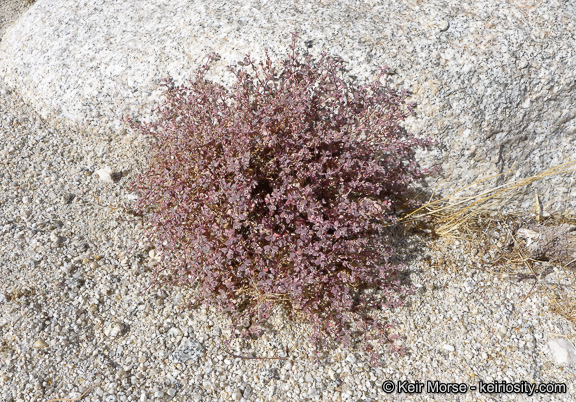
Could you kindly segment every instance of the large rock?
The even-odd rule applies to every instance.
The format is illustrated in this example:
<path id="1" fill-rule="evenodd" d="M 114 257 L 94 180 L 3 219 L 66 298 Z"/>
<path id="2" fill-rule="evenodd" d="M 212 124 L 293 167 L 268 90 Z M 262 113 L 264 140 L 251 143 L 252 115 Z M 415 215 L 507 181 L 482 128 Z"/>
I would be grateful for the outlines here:
<path id="1" fill-rule="evenodd" d="M 361 82 L 374 76 L 378 66 L 389 66 L 397 73 L 390 77 L 392 86 L 412 90 L 411 100 L 419 104 L 418 115 L 407 120 L 407 128 L 416 134 L 435 137 L 441 144 L 440 151 L 421 155 L 426 165 L 440 163 L 444 171 L 440 191 L 444 194 L 482 177 L 503 172 L 516 164 L 516 178 L 530 176 L 570 158 L 576 158 L 575 132 L 576 46 L 576 3 L 568 1 L 492 0 L 462 2 L 458 0 L 407 1 L 326 1 L 318 2 L 287 0 L 264 1 L 110 0 L 39 0 L 10 28 L 0 43 L 0 79 L 15 88 L 46 117 L 66 119 L 74 123 L 110 130 L 121 129 L 120 119 L 124 114 L 148 120 L 150 108 L 162 97 L 158 85 L 163 77 L 172 76 L 178 84 L 190 78 L 208 52 L 217 51 L 223 58 L 215 64 L 211 77 L 229 85 L 232 77 L 223 68 L 250 51 L 256 58 L 262 57 L 264 48 L 269 47 L 274 58 L 285 54 L 294 30 L 301 31 L 300 43 L 309 45 L 313 54 L 325 51 L 342 56 L 349 64 L 350 72 Z M 576 209 L 571 175 L 563 175 L 529 190 L 518 205 L 531 208 L 536 190 L 548 211 L 564 208 Z"/>

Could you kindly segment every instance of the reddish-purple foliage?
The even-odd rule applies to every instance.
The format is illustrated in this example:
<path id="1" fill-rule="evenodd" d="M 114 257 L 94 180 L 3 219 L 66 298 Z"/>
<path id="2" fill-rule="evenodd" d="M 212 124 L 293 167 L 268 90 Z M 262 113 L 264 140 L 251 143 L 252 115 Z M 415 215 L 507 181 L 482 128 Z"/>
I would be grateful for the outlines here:
<path id="1" fill-rule="evenodd" d="M 170 283 L 196 286 L 198 300 L 230 312 L 237 323 L 247 324 L 253 332 L 268 318 L 274 305 L 281 304 L 313 324 L 313 340 L 335 339 L 349 341 L 353 323 L 361 330 L 387 325 L 371 321 L 366 308 L 381 304 L 396 304 L 405 288 L 395 277 L 397 267 L 387 262 L 393 252 L 387 245 L 386 225 L 396 222 L 391 208 L 406 196 L 408 186 L 426 173 L 415 160 L 415 148 L 430 146 L 430 140 L 417 139 L 398 124 L 407 116 L 402 106 L 412 113 L 412 105 L 405 105 L 405 97 L 383 86 L 380 80 L 383 70 L 372 85 L 356 86 L 343 79 L 341 59 L 323 56 L 318 60 L 301 56 L 295 44 L 296 35 L 290 51 L 280 70 L 274 68 L 269 57 L 257 66 L 248 56 L 236 68 L 230 67 L 238 82 L 229 90 L 204 78 L 213 54 L 189 86 L 175 87 L 170 82 L 157 122 L 148 124 L 132 123 L 133 127 L 152 136 L 153 157 L 149 169 L 132 184 L 140 197 L 135 209 L 147 217 L 157 249 L 162 252 L 162 260 L 155 277 L 164 270 Z"/>

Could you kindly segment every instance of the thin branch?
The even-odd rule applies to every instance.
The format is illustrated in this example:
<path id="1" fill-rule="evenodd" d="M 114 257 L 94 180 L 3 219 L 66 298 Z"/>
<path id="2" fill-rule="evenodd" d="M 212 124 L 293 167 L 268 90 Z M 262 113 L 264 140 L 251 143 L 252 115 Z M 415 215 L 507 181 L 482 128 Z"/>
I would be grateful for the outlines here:
<path id="1" fill-rule="evenodd" d="M 84 392 L 80 397 L 72 399 L 52 399 L 47 401 L 47 402 L 64 401 L 78 401 L 84 397 L 91 389 L 97 385 L 98 385 L 103 382 L 101 381 L 93 385 Z"/>

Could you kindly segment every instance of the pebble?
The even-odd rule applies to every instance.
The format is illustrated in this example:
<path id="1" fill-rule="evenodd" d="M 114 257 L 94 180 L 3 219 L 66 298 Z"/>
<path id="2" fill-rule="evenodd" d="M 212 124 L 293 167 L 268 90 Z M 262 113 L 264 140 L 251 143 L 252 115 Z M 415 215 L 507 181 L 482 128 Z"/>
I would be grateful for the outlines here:
<path id="1" fill-rule="evenodd" d="M 246 399 L 248 400 L 252 395 L 252 388 L 248 383 L 244 389 L 242 396 Z"/>
<path id="2" fill-rule="evenodd" d="M 173 397 L 176 395 L 177 391 L 175 388 L 169 388 L 167 392 L 168 396 Z"/>
<path id="3" fill-rule="evenodd" d="M 444 32 L 448 30 L 450 26 L 449 22 L 445 20 L 441 20 L 439 24 L 439 28 L 441 32 Z"/>
<path id="4" fill-rule="evenodd" d="M 171 356 L 171 361 L 178 363 L 185 363 L 189 361 L 189 360 L 196 361 L 203 355 L 205 349 L 203 345 L 198 341 L 185 338 L 181 342 L 178 348 Z"/>
<path id="5" fill-rule="evenodd" d="M 49 345 L 43 340 L 41 339 L 34 342 L 33 347 L 37 349 L 44 349 L 48 347 Z"/>
<path id="6" fill-rule="evenodd" d="M 576 350 L 573 345 L 570 341 L 564 338 L 559 338 L 549 341 L 547 344 L 557 364 L 561 364 L 576 365 Z"/>
<path id="7" fill-rule="evenodd" d="M 236 389 L 232 394 L 232 399 L 236 401 L 239 401 L 243 396 L 242 391 L 238 389 Z"/>
<path id="8" fill-rule="evenodd" d="M 106 333 L 108 336 L 113 338 L 116 337 L 122 333 L 124 329 L 124 325 L 121 323 L 112 323 Z"/>
<path id="9" fill-rule="evenodd" d="M 170 329 L 167 334 L 172 337 L 176 338 L 182 336 L 182 331 L 175 327 L 174 327 Z"/>
<path id="10" fill-rule="evenodd" d="M 260 374 L 260 378 L 265 382 L 267 382 L 278 377 L 277 370 L 273 368 L 265 368 L 261 370 Z"/>
<path id="11" fill-rule="evenodd" d="M 475 288 L 476 282 L 472 279 L 466 279 L 464 283 L 464 288 L 468 293 L 472 292 Z"/>
<path id="12" fill-rule="evenodd" d="M 113 171 L 109 166 L 100 169 L 95 172 L 100 178 L 103 181 L 107 183 L 114 183 L 114 181 L 112 177 Z"/>
<path id="13" fill-rule="evenodd" d="M 317 397 L 318 395 L 318 390 L 316 388 L 312 388 L 308 391 L 307 396 L 308 398 L 313 399 Z"/>
<path id="14" fill-rule="evenodd" d="M 357 361 L 357 359 L 355 355 L 351 353 L 347 356 L 346 361 L 350 363 L 351 364 L 355 364 Z"/>
<path id="15" fill-rule="evenodd" d="M 52 232 L 50 235 L 50 240 L 55 243 L 59 242 L 61 240 L 60 235 L 59 237 L 56 233 Z"/>
<path id="16" fill-rule="evenodd" d="M 63 203 L 66 204 L 70 204 L 73 200 L 75 198 L 74 194 L 68 193 L 64 193 L 61 198 Z"/>

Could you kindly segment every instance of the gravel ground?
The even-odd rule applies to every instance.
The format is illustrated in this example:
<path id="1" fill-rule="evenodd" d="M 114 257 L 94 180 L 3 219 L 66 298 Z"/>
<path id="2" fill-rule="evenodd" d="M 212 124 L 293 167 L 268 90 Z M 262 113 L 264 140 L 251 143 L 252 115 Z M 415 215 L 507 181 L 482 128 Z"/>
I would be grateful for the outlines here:
<path id="1" fill-rule="evenodd" d="M 382 312 L 382 316 L 396 323 L 397 343 L 407 349 L 404 356 L 392 356 L 383 345 L 379 350 L 381 367 L 371 365 L 359 350 L 336 347 L 321 352 L 319 365 L 313 360 L 314 351 L 307 341 L 308 327 L 285 320 L 279 312 L 272 320 L 269 331 L 256 341 L 231 342 L 228 319 L 202 307 L 182 311 L 180 307 L 190 294 L 185 290 L 165 287 L 146 290 L 155 261 L 149 247 L 141 242 L 128 254 L 143 228 L 121 208 L 132 201 L 125 185 L 146 166 L 146 139 L 128 130 L 108 135 L 41 119 L 17 94 L 0 88 L 0 401 L 46 401 L 56 398 L 77 398 L 92 387 L 82 401 L 215 401 L 219 400 L 276 401 L 322 400 L 326 401 L 429 400 L 518 400 L 527 394 L 466 392 L 462 394 L 422 393 L 385 393 L 382 388 L 384 381 L 437 381 L 475 386 L 496 381 L 567 384 L 566 394 L 537 394 L 534 400 L 573 400 L 575 367 L 556 363 L 547 345 L 553 339 L 574 336 L 574 325 L 549 311 L 547 298 L 541 291 L 530 294 L 534 282 L 506 280 L 489 272 L 493 244 L 477 244 L 470 250 L 462 243 L 413 237 L 406 252 L 409 276 L 416 289 L 402 308 Z M 564 284 L 572 296 L 575 288 L 564 271 L 557 267 L 541 283 Z M 110 166 L 113 180 L 108 183 L 98 171 Z"/>

